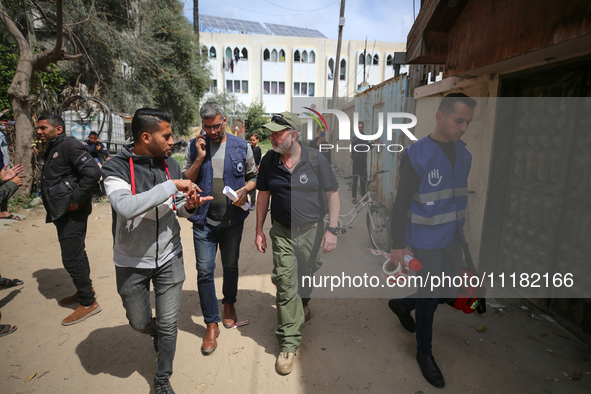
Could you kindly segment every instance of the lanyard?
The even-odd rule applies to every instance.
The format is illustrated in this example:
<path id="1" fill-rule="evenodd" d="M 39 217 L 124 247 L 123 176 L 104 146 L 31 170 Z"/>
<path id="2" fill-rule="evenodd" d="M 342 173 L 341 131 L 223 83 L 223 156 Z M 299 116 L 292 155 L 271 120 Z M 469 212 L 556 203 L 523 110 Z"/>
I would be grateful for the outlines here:
<path id="1" fill-rule="evenodd" d="M 134 165 L 132 157 L 129 158 L 130 167 L 131 183 L 132 195 L 136 195 L 135 174 L 134 169 Z M 166 173 L 169 180 L 171 179 L 169 173 L 168 167 L 165 161 L 163 159 L 162 162 Z M 172 198 L 173 200 L 173 210 L 175 211 L 177 210 L 176 205 L 175 195 L 173 194 Z"/>

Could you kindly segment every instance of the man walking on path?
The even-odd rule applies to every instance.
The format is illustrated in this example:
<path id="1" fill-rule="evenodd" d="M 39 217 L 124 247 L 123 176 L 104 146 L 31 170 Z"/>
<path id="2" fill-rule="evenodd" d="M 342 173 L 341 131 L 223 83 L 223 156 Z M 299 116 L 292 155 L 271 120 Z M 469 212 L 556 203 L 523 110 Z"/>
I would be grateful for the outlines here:
<path id="1" fill-rule="evenodd" d="M 172 118 L 168 112 L 156 109 L 143 108 L 137 110 L 132 121 L 133 144 L 124 148 L 103 166 L 105 189 L 113 210 L 113 258 L 115 264 L 117 287 L 130 324 L 136 331 L 151 335 L 158 358 L 154 385 L 157 394 L 174 393 L 169 380 L 172 374 L 178 329 L 178 317 L 182 287 L 185 277 L 179 224 L 176 216 L 189 217 L 195 212 L 195 208 L 209 198 L 202 198 L 197 195 L 197 187 L 190 180 L 181 180 L 180 168 L 175 159 L 170 157 L 171 149 L 174 144 L 170 123 Z M 150 299 L 150 281 L 154 285 L 156 315 L 153 319 Z"/>
<path id="2" fill-rule="evenodd" d="M 57 229 L 63 264 L 72 279 L 77 291 L 74 295 L 64 298 L 58 302 L 61 306 L 77 302 L 81 305 L 61 322 L 64 326 L 78 323 L 99 312 L 101 308 L 96 300 L 90 277 L 90 267 L 85 248 L 85 240 L 87 228 L 87 220 L 92 210 L 91 200 L 92 192 L 101 175 L 100 169 L 82 144 L 74 138 L 65 135 L 65 125 L 63 119 L 56 115 L 43 115 L 38 119 L 37 133 L 40 140 L 46 142 L 48 146 L 46 153 L 41 182 L 41 196 L 47 213 L 46 222 L 53 222 Z"/>
<path id="3" fill-rule="evenodd" d="M 255 165 L 258 171 L 262 155 L 261 149 L 258 145 L 259 141 L 259 137 L 257 133 L 254 133 L 250 135 L 249 139 L 253 153 L 253 156 L 255 161 Z M 249 193 L 250 199 L 250 210 L 253 211 L 256 209 L 256 188 Z"/>
<path id="4" fill-rule="evenodd" d="M 267 245 L 263 228 L 271 196 L 271 214 L 273 225 L 269 233 L 272 240 L 274 269 L 271 278 L 277 289 L 276 300 L 278 323 L 276 334 L 280 347 L 280 353 L 276 362 L 276 370 L 281 374 L 289 374 L 293 368 L 295 354 L 301 343 L 302 336 L 299 330 L 302 324 L 310 318 L 310 311 L 308 305 L 312 291 L 311 287 L 301 288 L 301 276 L 312 276 L 321 264 L 320 249 L 325 253 L 334 250 L 337 244 L 338 220 L 340 205 L 337 180 L 327 160 L 318 151 L 299 145 L 298 138 L 303 126 L 300 120 L 294 113 L 285 112 L 273 116 L 271 122 L 263 126 L 271 131 L 270 139 L 274 148 L 262 158 L 257 185 L 259 192 L 259 204 L 257 212 L 255 245 L 261 253 L 265 253 Z M 327 207 L 329 212 L 329 227 L 325 230 L 324 219 Z M 326 195 L 328 207 L 322 196 Z"/>
<path id="5" fill-rule="evenodd" d="M 225 132 L 226 122 L 222 106 L 214 102 L 207 102 L 200 110 L 203 130 L 207 133 L 189 141 L 182 169 L 183 176 L 198 184 L 204 195 L 213 197 L 213 202 L 207 202 L 189 219 L 193 224 L 194 243 L 198 275 L 198 291 L 203 315 L 206 326 L 206 332 L 201 349 L 204 356 L 215 352 L 219 331 L 218 322 L 220 322 L 218 303 L 215 290 L 214 277 L 216 253 L 219 245 L 223 270 L 223 283 L 224 327 L 231 328 L 237 321 L 235 307 L 238 285 L 238 262 L 244 221 L 250 211 L 241 209 L 247 201 L 248 193 L 255 189 L 257 172 L 251 147 L 246 141 Z M 237 197 L 232 200 L 222 193 L 226 186 L 235 191 Z"/>
<path id="6" fill-rule="evenodd" d="M 460 276 L 462 265 L 462 245 L 465 241 L 463 230 L 465 221 L 467 201 L 467 182 L 471 164 L 471 156 L 461 139 L 472 119 L 476 102 L 462 93 L 452 93 L 443 98 L 436 114 L 437 123 L 434 132 L 411 145 L 405 151 L 401 160 L 399 187 L 390 218 L 393 247 L 391 251 L 391 262 L 401 264 L 405 254 L 414 255 L 406 246 L 411 245 L 415 257 L 421 262 L 423 267 L 419 274 L 424 277 L 428 275 L 441 277 L 442 273 L 451 277 Z M 410 332 L 416 332 L 417 348 L 417 361 L 426 380 L 435 387 L 441 388 L 445 386 L 444 378 L 432 355 L 432 336 L 434 315 L 439 303 L 445 303 L 456 298 L 457 288 L 437 288 L 433 291 L 421 286 L 415 295 L 402 299 L 391 299 L 388 306 L 398 317 L 403 327 Z M 416 324 L 410 313 L 414 308 Z"/>

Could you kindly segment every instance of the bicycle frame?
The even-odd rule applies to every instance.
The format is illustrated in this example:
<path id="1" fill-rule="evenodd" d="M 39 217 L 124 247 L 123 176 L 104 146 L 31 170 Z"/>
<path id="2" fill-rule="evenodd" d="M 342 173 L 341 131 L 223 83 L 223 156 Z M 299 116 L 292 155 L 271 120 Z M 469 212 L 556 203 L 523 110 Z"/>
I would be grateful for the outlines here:
<path id="1" fill-rule="evenodd" d="M 341 224 L 341 227 L 347 226 L 353 222 L 360 211 L 368 205 L 373 204 L 373 200 L 371 196 L 371 191 L 368 190 L 364 196 L 358 202 L 349 212 L 345 214 L 339 215 L 340 220 L 351 216 L 350 220 Z"/>
<path id="2" fill-rule="evenodd" d="M 364 208 L 369 205 L 381 205 L 373 201 L 375 200 L 371 197 L 372 193 L 370 186 L 372 182 L 374 182 L 378 174 L 385 173 L 388 171 L 378 171 L 372 176 L 368 177 L 367 188 L 367 192 L 349 212 L 345 214 L 339 216 L 339 227 L 343 228 L 351 224 L 359 213 Z M 375 229 L 375 225 L 373 219 L 371 215 L 369 216 L 372 228 Z M 350 217 L 348 221 L 344 222 L 344 219 Z M 344 179 L 350 178 L 349 176 Z"/>

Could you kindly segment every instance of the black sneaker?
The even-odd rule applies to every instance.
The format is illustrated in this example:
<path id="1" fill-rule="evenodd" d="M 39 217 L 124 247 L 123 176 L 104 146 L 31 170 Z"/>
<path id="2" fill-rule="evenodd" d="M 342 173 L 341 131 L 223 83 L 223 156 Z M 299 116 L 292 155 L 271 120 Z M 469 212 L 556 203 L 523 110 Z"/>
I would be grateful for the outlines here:
<path id="1" fill-rule="evenodd" d="M 155 378 L 154 383 L 155 393 L 158 394 L 175 394 L 174 390 L 173 390 L 169 381 L 169 379 L 163 380 L 156 380 Z"/>
<path id="2" fill-rule="evenodd" d="M 409 311 L 404 313 L 400 307 L 398 299 L 391 299 L 388 303 L 389 308 L 397 315 L 402 326 L 408 331 L 415 334 L 415 322 Z"/>

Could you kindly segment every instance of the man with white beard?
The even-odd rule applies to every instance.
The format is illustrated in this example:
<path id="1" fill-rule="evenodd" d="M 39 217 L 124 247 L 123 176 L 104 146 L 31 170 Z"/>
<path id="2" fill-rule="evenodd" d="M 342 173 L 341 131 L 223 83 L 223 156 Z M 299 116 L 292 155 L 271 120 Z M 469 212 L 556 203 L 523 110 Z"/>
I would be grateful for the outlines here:
<path id="1" fill-rule="evenodd" d="M 317 151 L 300 145 L 298 138 L 303 126 L 297 115 L 289 112 L 273 115 L 270 123 L 266 123 L 263 127 L 271 131 L 270 139 L 273 147 L 261 161 L 257 181 L 258 201 L 255 244 L 260 253 L 265 253 L 267 245 L 263 227 L 271 197 L 271 216 L 273 225 L 269 233 L 272 240 L 274 266 L 272 276 L 272 280 L 277 289 L 276 300 L 278 315 L 278 327 L 276 334 L 280 347 L 280 352 L 276 364 L 277 373 L 289 374 L 293 368 L 295 354 L 301 343 L 302 336 L 299 330 L 302 324 L 310 318 L 309 303 L 312 287 L 302 287 L 301 276 L 311 277 L 321 264 L 320 251 L 327 253 L 335 249 L 337 243 L 338 221 L 340 206 L 337 180 L 326 158 Z M 327 207 L 329 212 L 329 226 L 325 229 L 324 218 Z M 327 203 L 322 195 L 326 195 Z"/>

